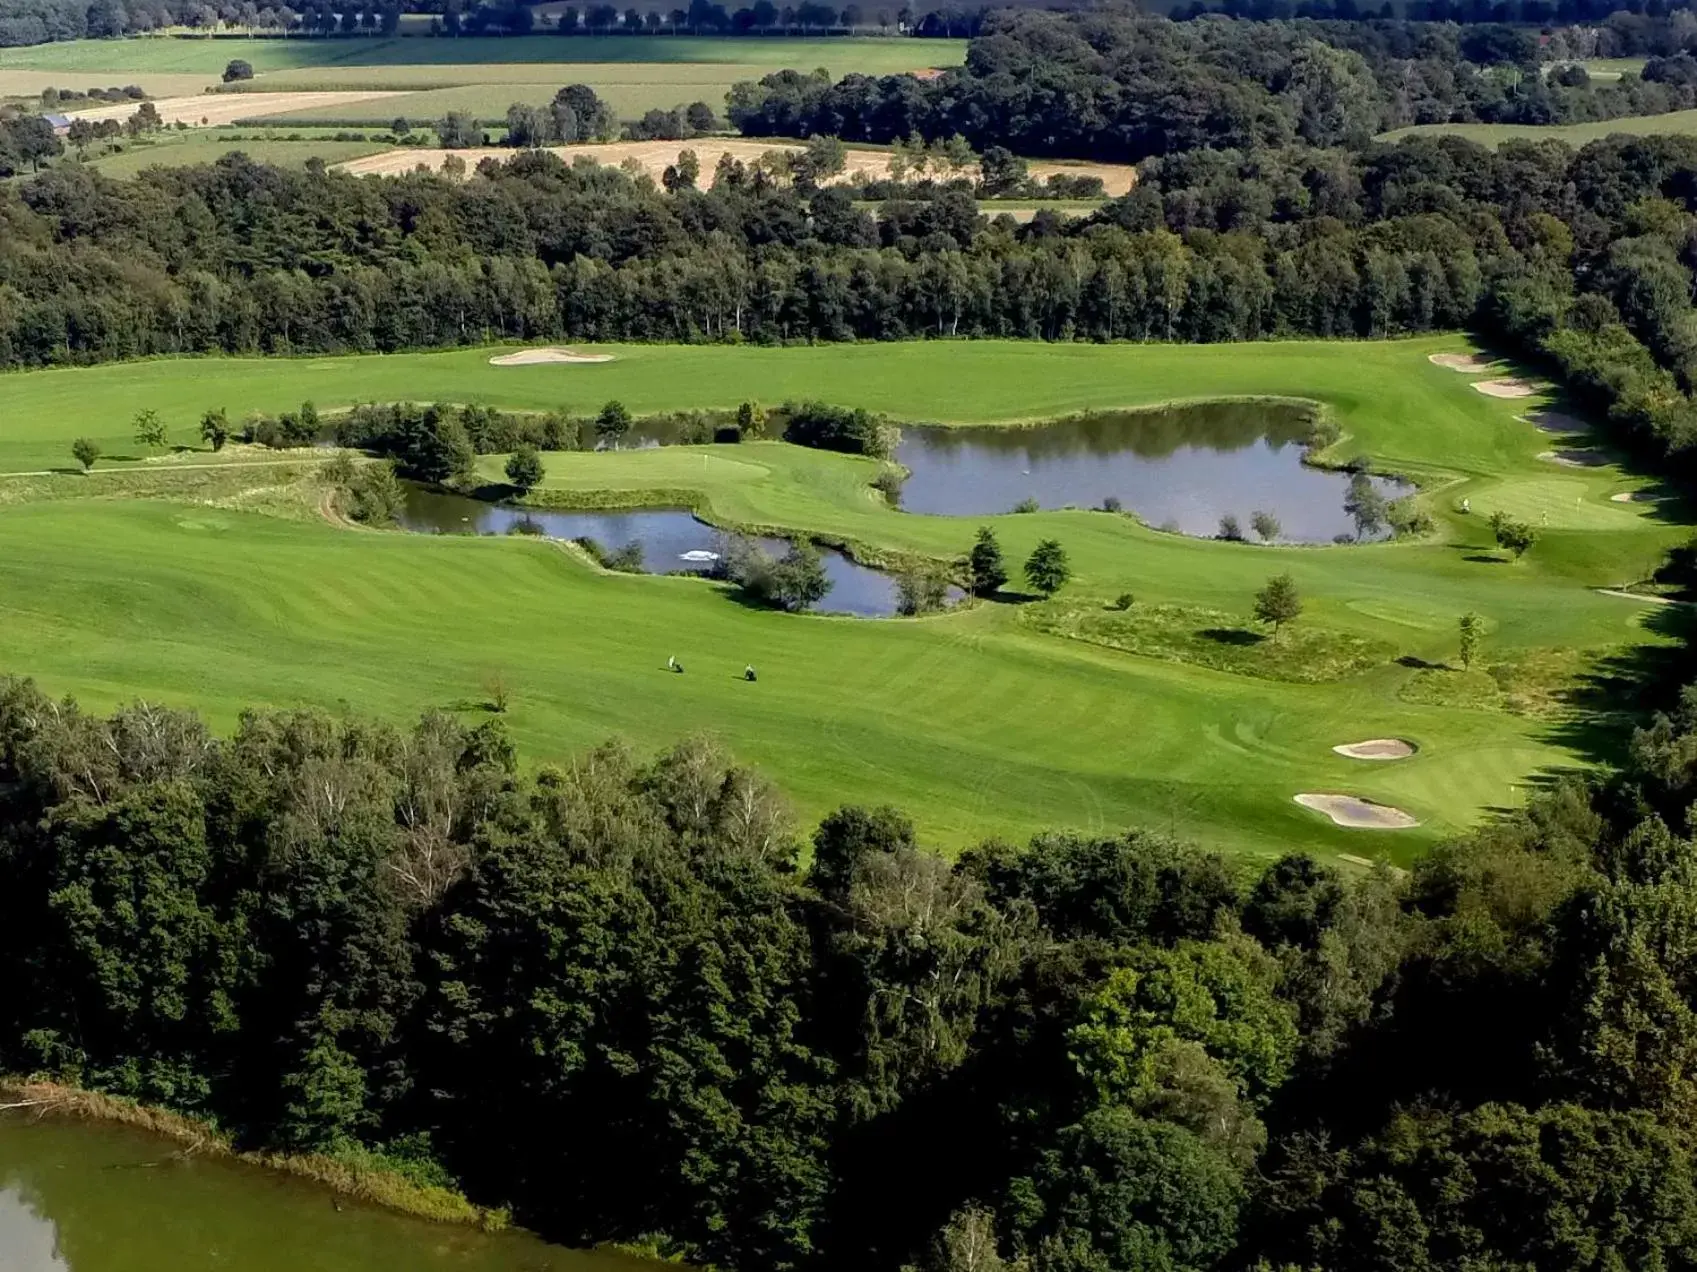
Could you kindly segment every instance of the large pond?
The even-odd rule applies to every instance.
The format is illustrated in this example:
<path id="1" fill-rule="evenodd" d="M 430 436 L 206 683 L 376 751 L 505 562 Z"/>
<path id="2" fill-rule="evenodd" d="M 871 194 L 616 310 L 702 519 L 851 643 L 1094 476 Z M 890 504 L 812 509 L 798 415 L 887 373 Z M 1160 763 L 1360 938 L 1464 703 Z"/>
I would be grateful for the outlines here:
<path id="1" fill-rule="evenodd" d="M 575 512 L 525 510 L 409 486 L 406 505 L 399 520 L 405 529 L 426 533 L 533 534 L 564 540 L 591 538 L 609 551 L 641 543 L 644 569 L 650 573 L 709 573 L 726 548 L 726 535 L 681 509 Z M 868 617 L 888 616 L 896 613 L 897 588 L 893 577 L 861 565 L 836 550 L 820 549 L 826 574 L 833 586 L 816 610 Z M 781 556 L 791 546 L 786 539 L 754 539 L 766 552 Z"/>
<path id="2" fill-rule="evenodd" d="M 658 1265 L 616 1255 L 570 1251 L 518 1233 L 486 1234 L 460 1227 L 428 1223 L 338 1198 L 308 1182 L 231 1161 L 182 1156 L 174 1143 L 123 1126 L 0 1115 L 0 1268 L 7 1272 L 549 1272 L 654 1272 Z"/>
<path id="3" fill-rule="evenodd" d="M 1247 402 L 1200 404 L 1159 410 L 1097 413 L 1030 427 L 904 427 L 896 458 L 912 472 L 902 493 L 902 508 L 915 513 L 982 515 L 1008 512 L 1023 501 L 1034 500 L 1041 508 L 1095 507 L 1111 496 L 1152 526 L 1203 536 L 1216 535 L 1222 516 L 1234 514 L 1247 535 L 1254 510 L 1276 515 L 1288 540 L 1325 543 L 1356 529 L 1343 507 L 1348 475 L 1304 466 L 1301 459 L 1310 430 L 1309 411 L 1289 403 Z M 1409 486 L 1376 478 L 1375 485 L 1389 499 L 1409 492 Z"/>

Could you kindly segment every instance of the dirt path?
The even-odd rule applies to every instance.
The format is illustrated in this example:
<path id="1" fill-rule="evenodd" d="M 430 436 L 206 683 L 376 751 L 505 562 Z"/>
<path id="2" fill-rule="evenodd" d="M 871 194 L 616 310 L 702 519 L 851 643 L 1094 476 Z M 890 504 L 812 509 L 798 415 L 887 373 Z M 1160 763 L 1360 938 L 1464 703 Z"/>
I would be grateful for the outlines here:
<path id="1" fill-rule="evenodd" d="M 293 112 L 387 98 L 404 94 L 391 90 L 220 93 L 158 100 L 152 103 L 165 124 L 173 125 L 179 122 L 195 127 L 228 125 L 244 119 L 268 118 Z M 66 117 L 97 122 L 108 120 L 126 122 L 138 111 L 140 103 L 127 102 L 122 104 L 69 111 Z"/>

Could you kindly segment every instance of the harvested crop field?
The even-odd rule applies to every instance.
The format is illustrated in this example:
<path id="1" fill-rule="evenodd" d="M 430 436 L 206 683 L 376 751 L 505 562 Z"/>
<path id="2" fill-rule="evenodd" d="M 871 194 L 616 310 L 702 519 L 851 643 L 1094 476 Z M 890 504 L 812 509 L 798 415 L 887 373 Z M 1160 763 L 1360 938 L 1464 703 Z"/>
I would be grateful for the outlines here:
<path id="1" fill-rule="evenodd" d="M 251 118 L 284 115 L 294 111 L 368 101 L 401 95 L 384 89 L 340 92 L 307 92 L 264 94 L 209 94 L 160 100 L 153 103 L 164 124 L 181 123 L 192 126 L 220 126 Z M 139 103 L 128 102 L 67 112 L 70 118 L 99 122 L 109 120 L 124 122 L 136 113 Z"/>
<path id="2" fill-rule="evenodd" d="M 1348 758 L 1378 761 L 1406 758 L 1413 755 L 1417 749 L 1405 740 L 1394 738 L 1378 738 L 1355 743 L 1337 745 L 1332 748 L 1335 752 Z"/>
<path id="3" fill-rule="evenodd" d="M 1294 796 L 1295 802 L 1305 807 L 1324 814 L 1334 823 L 1347 828 L 1384 830 L 1413 828 L 1420 824 L 1416 818 L 1400 809 L 1349 795 L 1304 793 Z"/>
<path id="4" fill-rule="evenodd" d="M 1509 377 L 1480 381 L 1471 386 L 1477 391 L 1490 397 L 1512 399 L 1532 396 L 1541 391 L 1543 387 L 1525 379 Z"/>
<path id="5" fill-rule="evenodd" d="M 704 174 L 709 174 L 725 154 L 747 165 L 770 152 L 799 153 L 802 148 L 793 144 L 740 140 L 700 140 L 692 142 L 670 141 L 624 142 L 548 147 L 549 151 L 569 163 L 581 157 L 617 167 L 633 160 L 647 174 L 657 179 L 668 165 L 674 164 L 681 149 L 694 150 Z M 400 149 L 341 165 L 343 170 L 357 175 L 393 175 L 410 172 L 420 165 L 439 170 L 450 155 L 459 157 L 469 170 L 488 157 L 504 161 L 519 153 L 510 148 L 486 147 L 451 151 L 435 149 Z M 1136 171 L 1129 165 L 1082 163 L 1072 164 L 1037 161 L 1029 163 L 1031 176 L 1042 179 L 1059 174 L 1101 177 L 1108 196 L 1124 195 L 1135 185 Z M 886 177 L 893 154 L 887 151 L 850 148 L 841 180 Z"/>
<path id="6" fill-rule="evenodd" d="M 1490 370 L 1494 364 L 1488 359 L 1474 355 L 1450 353 L 1437 353 L 1429 356 L 1428 360 L 1438 366 L 1464 373 L 1481 373 Z"/>

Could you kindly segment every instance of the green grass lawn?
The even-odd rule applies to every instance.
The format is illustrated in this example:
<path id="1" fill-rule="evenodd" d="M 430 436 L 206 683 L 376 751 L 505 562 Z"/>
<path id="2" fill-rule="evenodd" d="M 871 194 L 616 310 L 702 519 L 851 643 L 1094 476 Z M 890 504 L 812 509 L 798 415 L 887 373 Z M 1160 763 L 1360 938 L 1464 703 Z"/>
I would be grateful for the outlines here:
<path id="1" fill-rule="evenodd" d="M 1615 468 L 1562 469 L 1537 458 L 1551 440 L 1517 417 L 1536 402 L 1487 399 L 1426 355 L 1467 346 L 1452 338 L 1350 345 L 1303 342 L 1241 346 L 1068 346 L 966 342 L 796 349 L 624 347 L 612 364 L 491 368 L 487 349 L 378 358 L 176 361 L 14 375 L 5 380 L 0 469 L 63 466 L 70 438 L 86 432 L 129 455 L 127 417 L 151 405 L 184 441 L 198 413 L 406 397 L 590 410 L 614 396 L 639 412 L 808 395 L 962 425 L 1211 395 L 1281 394 L 1324 401 L 1347 431 L 1336 450 L 1425 477 L 1440 533 L 1423 541 L 1352 547 L 1266 548 L 1161 535 L 1124 516 L 1062 511 L 967 520 L 897 513 L 869 488 L 872 462 L 772 443 L 550 456 L 538 502 L 572 502 L 606 491 L 682 491 L 716 521 L 802 529 L 878 549 L 949 560 L 964 550 L 980 520 L 994 524 L 1015 563 L 1043 536 L 1065 543 L 1078 575 L 1051 608 L 995 603 L 924 620 L 867 621 L 751 611 L 702 581 L 602 574 L 546 542 L 353 533 L 310 519 L 259 515 L 265 476 L 172 500 L 134 498 L 165 464 L 116 460 L 107 474 L 0 480 L 0 662 L 100 707 L 139 696 L 200 706 L 222 728 L 243 705 L 314 703 L 406 717 L 428 707 L 477 703 L 495 673 L 512 687 L 511 727 L 528 761 L 554 760 L 614 732 L 650 747 L 705 728 L 775 776 L 809 818 L 846 799 L 898 802 L 945 845 L 1050 826 L 1156 825 L 1252 854 L 1297 847 L 1402 860 L 1587 756 L 1549 692 L 1651 634 L 1673 611 L 1593 591 L 1641 579 L 1682 530 L 1666 505 L 1610 503 L 1632 481 Z M 1250 597 L 1270 574 L 1289 570 L 1307 600 L 1299 639 L 1220 651 L 1200 642 L 1197 625 L 1249 627 Z M 1290 801 L 1299 790 L 1354 792 L 1411 810 L 1425 826 L 1391 834 L 1341 830 Z M 1522 562 L 1497 561 L 1481 513 L 1499 505 L 1539 521 L 1544 537 Z M 1414 759 L 1372 766 L 1332 755 L 1332 745 L 1374 736 L 1405 736 L 1421 746 Z M 1487 617 L 1486 654 L 1470 675 L 1450 671 L 1456 616 L 1471 609 Z M 1124 591 L 1138 598 L 1129 616 L 1094 617 Z M 690 668 L 681 678 L 663 670 L 674 653 Z"/>
<path id="2" fill-rule="evenodd" d="M 1657 135 L 1685 135 L 1697 133 L 1697 109 L 1650 116 L 1633 116 L 1603 121 L 1564 125 L 1456 124 L 1419 125 L 1385 134 L 1382 139 L 1392 141 L 1415 135 L 1456 135 L 1493 148 L 1510 139 L 1538 141 L 1557 140 L 1577 148 L 1593 141 L 1617 134 L 1640 136 Z"/>

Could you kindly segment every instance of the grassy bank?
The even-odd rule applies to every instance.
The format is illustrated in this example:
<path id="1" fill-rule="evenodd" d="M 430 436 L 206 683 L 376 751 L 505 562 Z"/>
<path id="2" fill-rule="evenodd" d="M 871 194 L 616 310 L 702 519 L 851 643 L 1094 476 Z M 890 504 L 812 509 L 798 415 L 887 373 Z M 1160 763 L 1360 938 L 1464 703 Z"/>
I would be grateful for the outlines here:
<path id="1" fill-rule="evenodd" d="M 52 1082 L 5 1077 L 0 1080 L 0 1106 L 34 1115 L 115 1123 L 141 1129 L 181 1145 L 185 1155 L 225 1157 L 310 1180 L 344 1196 L 423 1219 L 495 1229 L 506 1226 L 506 1212 L 477 1207 L 454 1190 L 409 1179 L 395 1166 L 369 1150 L 354 1150 L 345 1155 L 299 1154 L 242 1151 L 235 1148 L 228 1136 L 209 1123 L 102 1093 Z"/>

